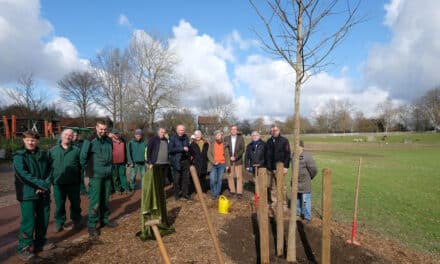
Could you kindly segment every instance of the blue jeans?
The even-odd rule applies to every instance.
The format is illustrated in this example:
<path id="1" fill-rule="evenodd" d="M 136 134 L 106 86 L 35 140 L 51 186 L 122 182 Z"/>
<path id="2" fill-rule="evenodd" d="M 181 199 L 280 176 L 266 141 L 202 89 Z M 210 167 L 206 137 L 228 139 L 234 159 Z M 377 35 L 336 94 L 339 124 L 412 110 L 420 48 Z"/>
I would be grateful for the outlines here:
<path id="1" fill-rule="evenodd" d="M 298 193 L 297 198 L 297 215 L 299 216 L 304 215 L 304 219 L 310 221 L 312 217 L 311 210 L 311 193 Z M 305 204 L 304 205 L 304 206 L 301 205 Z"/>
<path id="2" fill-rule="evenodd" d="M 219 195 L 221 191 L 222 184 L 222 180 L 225 169 L 225 164 L 220 164 L 216 165 L 213 165 L 213 166 L 210 173 L 210 180 L 211 196 L 215 198 L 217 198 Z"/>

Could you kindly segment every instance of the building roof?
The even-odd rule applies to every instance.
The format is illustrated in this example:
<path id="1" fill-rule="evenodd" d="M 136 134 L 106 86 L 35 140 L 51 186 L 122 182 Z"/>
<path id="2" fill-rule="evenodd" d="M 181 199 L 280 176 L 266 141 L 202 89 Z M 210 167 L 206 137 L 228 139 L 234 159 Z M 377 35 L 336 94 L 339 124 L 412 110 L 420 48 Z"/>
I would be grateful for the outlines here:
<path id="1" fill-rule="evenodd" d="M 211 116 L 198 116 L 198 122 L 199 126 L 201 124 L 209 125 L 207 124 L 217 124 L 218 122 L 218 121 L 217 117 Z"/>

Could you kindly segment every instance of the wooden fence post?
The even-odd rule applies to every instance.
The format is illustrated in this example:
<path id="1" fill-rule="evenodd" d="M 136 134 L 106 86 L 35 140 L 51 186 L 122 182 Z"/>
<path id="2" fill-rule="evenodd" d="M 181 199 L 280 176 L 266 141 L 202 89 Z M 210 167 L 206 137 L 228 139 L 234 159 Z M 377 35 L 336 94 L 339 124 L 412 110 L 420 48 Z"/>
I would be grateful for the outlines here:
<path id="1" fill-rule="evenodd" d="M 16 128 L 16 117 L 17 116 L 13 115 L 11 117 L 11 128 L 12 138 L 15 139 L 16 139 L 17 134 L 16 131 L 17 133 Z"/>
<path id="2" fill-rule="evenodd" d="M 4 126 L 5 134 L 6 139 L 10 139 L 10 133 L 8 121 L 7 116 L 4 116 L 2 117 Z"/>
<path id="3" fill-rule="evenodd" d="M 322 233 L 321 263 L 326 264 L 330 264 L 330 256 L 331 256 L 330 252 L 331 234 L 330 230 L 331 212 L 331 177 L 332 171 L 328 168 L 323 169 L 322 186 Z"/>
<path id="4" fill-rule="evenodd" d="M 284 252 L 284 219 L 283 215 L 284 195 L 284 172 L 283 174 L 284 165 L 281 161 L 276 164 L 276 184 L 277 189 L 276 218 L 277 243 L 277 256 L 283 256 Z"/>
<path id="5" fill-rule="evenodd" d="M 267 198 L 267 172 L 266 168 L 261 168 L 255 167 L 256 171 L 256 179 L 258 188 L 257 192 L 259 197 L 258 198 L 258 205 L 257 212 L 259 224 L 260 248 L 260 263 L 265 264 L 270 263 L 269 238 L 269 228 Z"/>

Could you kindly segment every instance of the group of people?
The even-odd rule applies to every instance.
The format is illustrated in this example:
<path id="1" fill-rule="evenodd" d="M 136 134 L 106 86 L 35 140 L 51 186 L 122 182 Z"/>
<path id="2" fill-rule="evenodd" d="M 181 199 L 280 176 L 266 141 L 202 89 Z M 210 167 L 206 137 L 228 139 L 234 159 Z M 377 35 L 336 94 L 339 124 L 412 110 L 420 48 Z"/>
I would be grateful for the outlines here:
<path id="1" fill-rule="evenodd" d="M 143 224 L 150 219 L 159 219 L 161 223 L 159 227 L 166 233 L 174 232 L 174 228 L 168 223 L 166 211 L 165 183 L 173 184 L 173 193 L 176 200 L 191 200 L 194 184 L 190 177 L 190 166 L 194 166 L 201 184 L 203 192 L 209 192 L 212 199 L 217 199 L 222 192 L 223 173 L 227 173 L 228 196 L 243 199 L 243 169 L 255 174 L 255 167 L 266 168 L 269 176 L 270 201 L 273 205 L 276 201 L 276 181 L 274 177 L 277 163 L 282 162 L 284 175 L 288 172 L 291 156 L 289 141 L 280 134 L 279 128 L 274 125 L 271 129 L 271 136 L 265 143 L 257 131 L 252 132 L 251 141 L 247 146 L 236 125 L 231 126 L 229 135 L 224 137 L 223 132 L 219 130 L 214 132 L 213 142 L 203 138 L 201 130 L 196 130 L 190 138 L 187 134 L 184 125 L 177 125 L 175 135 L 168 138 L 166 128 L 159 128 L 155 135 L 146 140 L 141 129 L 135 130 L 133 139 L 126 143 L 116 128 L 108 132 L 105 122 L 97 121 L 94 135 L 83 141 L 79 141 L 77 133 L 69 128 L 62 132 L 59 143 L 46 152 L 38 148 L 39 135 L 31 130 L 23 133 L 24 149 L 17 151 L 13 158 L 17 199 L 20 203 L 22 217 L 19 232 L 18 256 L 24 260 L 29 260 L 36 252 L 53 248 L 55 245 L 46 241 L 46 236 L 50 212 L 50 193 L 52 188 L 55 202 L 55 232 L 62 232 L 66 227 L 66 217 L 65 202 L 69 199 L 72 228 L 78 230 L 82 228 L 81 203 L 81 193 L 87 192 L 89 201 L 87 228 L 91 237 L 99 236 L 101 227 L 115 228 L 117 224 L 110 220 L 109 199 L 111 193 L 132 193 L 136 188 L 136 174 L 140 174 L 142 190 L 141 215 L 141 232 L 138 233 L 142 239 L 152 238 L 151 231 Z M 314 159 L 304 150 L 301 142 L 298 206 L 298 215 L 302 215 L 307 221 L 311 219 L 310 183 L 317 171 Z M 88 176 L 88 191 L 84 184 L 84 175 Z M 129 182 L 125 175 L 129 169 Z M 209 174 L 209 187 L 205 181 Z"/>

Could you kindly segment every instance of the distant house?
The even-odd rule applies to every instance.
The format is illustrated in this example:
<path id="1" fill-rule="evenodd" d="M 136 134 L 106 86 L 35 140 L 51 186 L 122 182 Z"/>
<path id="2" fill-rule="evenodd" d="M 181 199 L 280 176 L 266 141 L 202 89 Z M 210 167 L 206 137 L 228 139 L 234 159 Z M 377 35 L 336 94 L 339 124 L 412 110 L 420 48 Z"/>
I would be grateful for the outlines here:
<path id="1" fill-rule="evenodd" d="M 215 130 L 219 128 L 220 125 L 217 117 L 211 116 L 198 116 L 197 124 L 197 128 L 202 131 L 203 134 L 207 135 L 211 135 Z"/>

